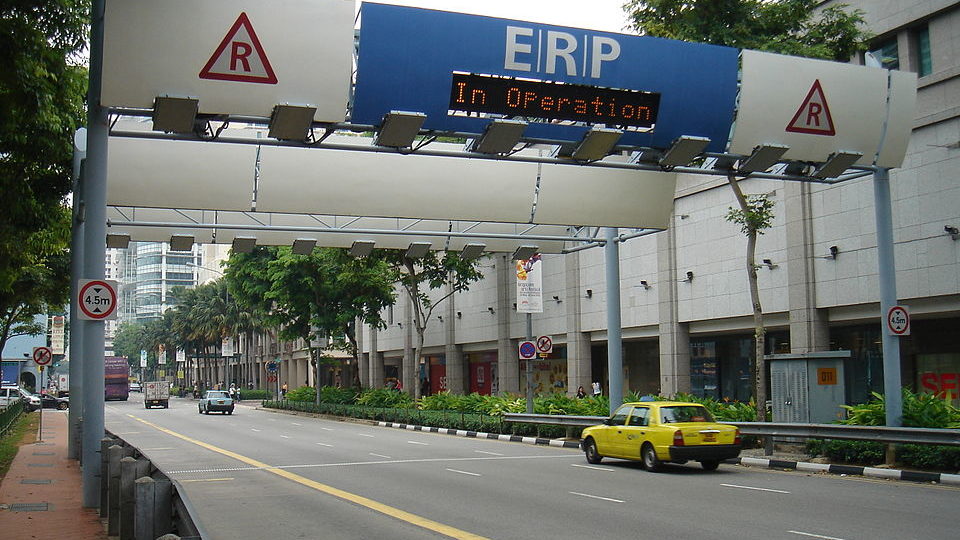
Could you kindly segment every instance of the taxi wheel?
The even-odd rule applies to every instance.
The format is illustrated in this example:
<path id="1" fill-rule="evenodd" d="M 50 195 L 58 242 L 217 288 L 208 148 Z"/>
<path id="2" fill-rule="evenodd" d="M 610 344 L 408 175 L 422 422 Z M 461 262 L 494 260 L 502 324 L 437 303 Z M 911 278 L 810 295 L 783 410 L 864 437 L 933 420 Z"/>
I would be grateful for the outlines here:
<path id="1" fill-rule="evenodd" d="M 703 469 L 709 471 L 713 471 L 717 469 L 720 463 L 720 460 L 705 460 L 700 462 Z"/>
<path id="2" fill-rule="evenodd" d="M 62 403 L 58 403 L 57 408 L 59 410 L 65 410 L 68 408 L 68 404 L 66 403 L 60 402 Z"/>
<path id="3" fill-rule="evenodd" d="M 599 464 L 602 460 L 602 456 L 598 452 L 596 445 L 593 439 L 587 439 L 584 443 L 584 450 L 587 462 L 591 464 Z"/>
<path id="4" fill-rule="evenodd" d="M 232 415 L 233 414 L 233 410 L 231 410 L 226 413 L 230 415 Z"/>
<path id="5" fill-rule="evenodd" d="M 654 447 L 648 443 L 644 445 L 642 452 L 642 462 L 644 467 L 651 472 L 658 472 L 662 467 L 662 463 L 657 456 Z"/>

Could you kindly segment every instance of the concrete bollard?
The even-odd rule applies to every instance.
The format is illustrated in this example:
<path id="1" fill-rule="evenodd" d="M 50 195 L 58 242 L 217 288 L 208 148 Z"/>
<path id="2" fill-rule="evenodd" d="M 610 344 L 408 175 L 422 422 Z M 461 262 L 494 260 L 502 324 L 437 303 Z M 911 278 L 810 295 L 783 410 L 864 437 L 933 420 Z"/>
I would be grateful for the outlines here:
<path id="1" fill-rule="evenodd" d="M 156 482 L 151 477 L 140 477 L 135 482 L 135 501 L 134 528 L 136 540 L 155 540 L 154 529 L 155 487 Z"/>
<path id="2" fill-rule="evenodd" d="M 154 535 L 154 538 L 164 535 L 172 531 L 172 484 L 170 480 L 164 478 L 155 481 Z"/>
<path id="3" fill-rule="evenodd" d="M 107 473 L 109 461 L 109 447 L 115 444 L 115 440 L 106 436 L 100 442 L 100 459 L 101 463 L 100 486 L 100 493 L 99 516 L 102 518 L 106 517 L 108 511 L 107 504 L 108 482 L 108 477 Z"/>
<path id="4" fill-rule="evenodd" d="M 108 490 L 106 502 L 107 509 L 108 531 L 108 535 L 113 536 L 117 536 L 119 531 L 119 524 L 120 506 L 119 502 L 120 480 L 120 463 L 124 455 L 123 447 L 115 444 L 108 448 L 108 467 L 106 470 L 108 481 Z"/>
<path id="5" fill-rule="evenodd" d="M 121 540 L 134 540 L 135 480 L 149 474 L 150 462 L 144 459 L 138 459 L 128 456 L 121 459 L 120 464 L 121 470 L 119 500 L 120 505 L 119 516 L 119 536 Z"/>

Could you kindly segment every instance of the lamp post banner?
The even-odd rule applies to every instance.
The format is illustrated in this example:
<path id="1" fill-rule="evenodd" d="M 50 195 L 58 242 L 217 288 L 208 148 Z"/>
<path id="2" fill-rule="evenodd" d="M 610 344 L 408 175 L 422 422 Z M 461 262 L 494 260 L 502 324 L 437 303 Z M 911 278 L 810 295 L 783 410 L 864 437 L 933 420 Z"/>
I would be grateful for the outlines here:
<path id="1" fill-rule="evenodd" d="M 517 281 L 517 313 L 543 313 L 542 288 L 542 262 L 539 252 L 529 259 L 515 261 Z"/>

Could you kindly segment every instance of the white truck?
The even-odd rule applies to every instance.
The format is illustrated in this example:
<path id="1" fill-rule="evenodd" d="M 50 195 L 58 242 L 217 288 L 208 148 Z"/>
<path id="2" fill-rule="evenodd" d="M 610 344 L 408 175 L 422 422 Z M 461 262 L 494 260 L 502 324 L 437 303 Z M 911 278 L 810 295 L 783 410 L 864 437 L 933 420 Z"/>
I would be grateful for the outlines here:
<path id="1" fill-rule="evenodd" d="M 165 408 L 169 408 L 169 401 L 170 389 L 168 383 L 164 381 L 152 381 L 143 384 L 144 402 L 146 408 L 151 408 L 155 406 L 159 406 Z"/>

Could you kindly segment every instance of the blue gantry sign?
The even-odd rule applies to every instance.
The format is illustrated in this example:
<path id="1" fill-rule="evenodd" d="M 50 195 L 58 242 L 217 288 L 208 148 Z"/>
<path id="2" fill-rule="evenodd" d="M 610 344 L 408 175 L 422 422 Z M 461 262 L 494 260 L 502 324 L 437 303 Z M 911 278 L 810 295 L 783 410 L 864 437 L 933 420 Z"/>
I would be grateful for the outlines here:
<path id="1" fill-rule="evenodd" d="M 356 90 L 352 122 L 379 126 L 385 113 L 396 110 L 426 113 L 425 129 L 481 134 L 491 117 L 517 117 L 531 122 L 524 136 L 563 141 L 578 141 L 592 124 L 625 130 L 621 144 L 666 147 L 679 135 L 700 136 L 712 139 L 707 151 L 723 151 L 730 132 L 737 89 L 738 50 L 733 48 L 555 26 L 480 16 L 380 4 L 362 4 Z"/>

